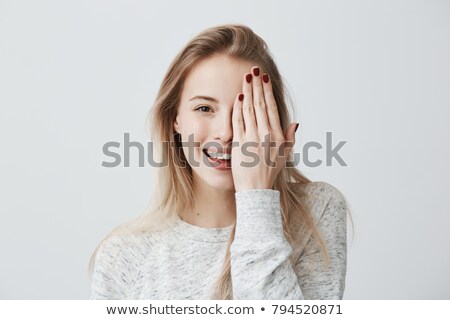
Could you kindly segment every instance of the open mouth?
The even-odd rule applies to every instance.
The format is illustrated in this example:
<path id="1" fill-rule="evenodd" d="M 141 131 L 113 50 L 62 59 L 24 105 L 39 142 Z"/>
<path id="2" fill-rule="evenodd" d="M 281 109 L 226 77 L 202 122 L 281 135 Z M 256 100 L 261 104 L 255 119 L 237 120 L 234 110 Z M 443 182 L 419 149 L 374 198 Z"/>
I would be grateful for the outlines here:
<path id="1" fill-rule="evenodd" d="M 231 154 L 223 153 L 225 154 L 219 153 L 209 152 L 208 150 L 204 149 L 202 150 L 210 162 L 218 164 L 219 165 L 214 166 L 216 170 L 217 169 L 223 170 L 230 169 L 231 169 Z"/>
<path id="2" fill-rule="evenodd" d="M 209 158 L 214 161 L 230 161 L 231 159 L 231 154 L 225 153 L 221 153 L 209 152 L 208 150 L 204 149 L 203 148 L 203 153 Z"/>

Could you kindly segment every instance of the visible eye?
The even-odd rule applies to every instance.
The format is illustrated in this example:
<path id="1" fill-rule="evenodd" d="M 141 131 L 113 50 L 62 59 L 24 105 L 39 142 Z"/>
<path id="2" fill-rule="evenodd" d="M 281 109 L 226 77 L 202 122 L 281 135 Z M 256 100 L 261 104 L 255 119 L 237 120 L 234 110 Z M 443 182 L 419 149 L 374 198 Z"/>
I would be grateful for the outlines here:
<path id="1" fill-rule="evenodd" d="M 201 106 L 195 109 L 196 111 L 199 110 L 203 112 L 209 112 L 204 110 L 206 109 L 204 108 L 208 108 L 205 110 L 209 110 L 207 109 L 211 110 L 212 109 L 208 106 Z"/>

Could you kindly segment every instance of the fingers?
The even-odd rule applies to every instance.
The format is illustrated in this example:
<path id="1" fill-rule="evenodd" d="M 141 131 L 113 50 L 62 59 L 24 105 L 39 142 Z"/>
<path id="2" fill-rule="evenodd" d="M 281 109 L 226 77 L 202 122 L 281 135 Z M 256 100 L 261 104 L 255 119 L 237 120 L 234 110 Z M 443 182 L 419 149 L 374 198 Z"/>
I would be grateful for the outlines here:
<path id="1" fill-rule="evenodd" d="M 260 139 L 261 140 L 268 134 L 270 133 L 270 129 L 266 109 L 266 104 L 264 94 L 263 86 L 259 67 L 253 67 L 252 70 L 253 75 L 252 80 L 253 99 L 253 103 L 255 111 L 255 115 L 257 128 Z"/>
<path id="2" fill-rule="evenodd" d="M 280 148 L 278 155 L 287 158 L 295 143 L 295 123 L 290 125 L 285 134 L 282 129 L 277 104 L 273 92 L 272 83 L 268 74 L 262 74 L 258 66 L 254 66 L 250 72 L 244 75 L 242 90 L 243 93 L 237 95 L 234 103 L 232 120 L 233 124 L 233 134 L 236 140 L 241 141 L 263 141 L 268 133 L 271 142 L 275 140 L 277 147 Z"/>
<path id="3" fill-rule="evenodd" d="M 262 76 L 263 80 L 263 85 L 265 100 L 266 103 L 267 115 L 272 132 L 276 137 L 283 133 L 281 127 L 278 110 L 278 107 L 275 100 L 272 89 L 272 85 L 269 75 L 265 74 Z"/>
<path id="4" fill-rule="evenodd" d="M 235 99 L 235 100 L 233 108 L 232 120 L 233 126 L 233 133 L 234 139 L 236 139 L 240 140 L 240 139 L 244 134 L 245 130 L 245 126 L 244 122 L 242 108 L 243 110 L 243 103 L 244 95 L 240 92 Z"/>
<path id="5" fill-rule="evenodd" d="M 252 74 L 244 74 L 243 89 L 243 93 L 244 95 L 242 111 L 243 117 L 245 124 L 245 133 L 247 137 L 253 140 L 257 139 L 257 129 L 256 125 L 255 112 L 253 104 L 252 81 Z"/>
<path id="6" fill-rule="evenodd" d="M 277 141 L 283 141 L 285 136 L 281 126 L 277 104 L 273 92 L 272 83 L 268 74 L 261 74 L 261 70 L 258 66 L 254 66 L 250 73 L 244 74 L 243 87 L 244 98 L 242 107 L 243 127 L 243 132 L 252 139 L 258 138 L 261 142 L 268 133 Z"/>

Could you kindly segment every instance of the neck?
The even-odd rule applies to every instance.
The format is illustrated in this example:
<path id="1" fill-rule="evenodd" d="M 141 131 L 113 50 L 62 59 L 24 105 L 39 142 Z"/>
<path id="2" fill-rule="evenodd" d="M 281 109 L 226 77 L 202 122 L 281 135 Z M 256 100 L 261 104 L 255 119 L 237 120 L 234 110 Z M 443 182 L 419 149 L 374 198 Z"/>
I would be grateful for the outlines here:
<path id="1" fill-rule="evenodd" d="M 206 228 L 222 228 L 232 225 L 235 220 L 236 216 L 235 190 L 223 190 L 214 188 L 201 181 L 196 184 L 194 179 L 194 191 L 195 203 L 192 209 L 185 212 L 181 218 L 190 224 Z"/>

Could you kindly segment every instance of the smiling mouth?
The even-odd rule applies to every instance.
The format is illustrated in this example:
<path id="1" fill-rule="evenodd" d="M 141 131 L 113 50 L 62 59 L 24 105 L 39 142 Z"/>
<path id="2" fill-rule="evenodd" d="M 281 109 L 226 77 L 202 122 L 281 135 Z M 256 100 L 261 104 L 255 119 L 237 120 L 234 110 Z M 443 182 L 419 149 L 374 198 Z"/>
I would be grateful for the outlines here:
<path id="1" fill-rule="evenodd" d="M 205 155 L 212 160 L 217 161 L 230 161 L 231 159 L 231 154 L 227 153 L 221 153 L 209 152 L 205 149 L 202 150 Z"/>
<path id="2" fill-rule="evenodd" d="M 232 166 L 231 161 L 231 154 L 223 154 L 219 153 L 209 152 L 205 149 L 202 150 L 205 155 L 210 163 L 215 163 L 214 168 L 220 170 L 230 170 Z"/>

